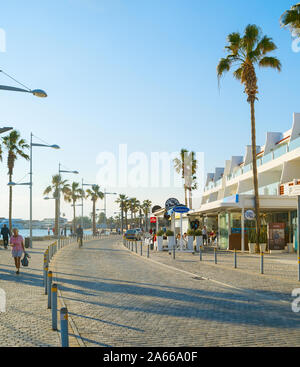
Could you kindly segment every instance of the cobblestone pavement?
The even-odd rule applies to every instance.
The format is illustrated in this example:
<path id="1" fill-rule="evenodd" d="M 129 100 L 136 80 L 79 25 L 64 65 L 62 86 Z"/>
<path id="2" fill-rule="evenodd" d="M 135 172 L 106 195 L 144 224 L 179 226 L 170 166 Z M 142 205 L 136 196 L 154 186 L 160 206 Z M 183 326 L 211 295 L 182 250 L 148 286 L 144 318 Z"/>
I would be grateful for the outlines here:
<path id="1" fill-rule="evenodd" d="M 181 257 L 174 262 L 167 252 L 163 254 L 151 253 L 151 260 L 132 253 L 118 241 L 111 239 L 90 242 L 80 249 L 75 245 L 70 245 L 57 255 L 55 263 L 56 274 L 64 301 L 69 310 L 71 318 L 75 324 L 82 342 L 87 346 L 248 346 L 300 346 L 299 314 L 291 312 L 291 290 L 300 284 L 284 283 L 282 289 L 278 279 L 265 278 L 215 266 L 206 265 L 199 267 L 199 261 Z M 166 266 L 178 266 L 178 270 Z M 212 279 L 206 281 L 202 276 Z M 277 285 L 275 291 L 272 282 Z"/>
<path id="2" fill-rule="evenodd" d="M 50 312 L 47 308 L 47 296 L 44 295 L 42 265 L 43 267 L 43 254 L 50 242 L 46 241 L 33 242 L 33 249 L 26 250 L 31 256 L 29 267 L 20 269 L 20 274 L 16 275 L 16 271 L 10 249 L 5 251 L 1 245 L 0 252 L 0 286 L 6 293 L 6 313 L 0 313 L 0 347 L 18 346 L 22 347 L 45 346 L 60 346 L 60 341 L 58 333 L 51 330 L 51 316 Z"/>
<path id="3" fill-rule="evenodd" d="M 225 251 L 218 250 L 217 255 L 217 263 L 215 265 L 213 248 L 205 248 L 202 254 L 202 259 L 201 263 L 199 253 L 184 253 L 176 252 L 174 261 L 172 252 L 170 255 L 168 251 L 159 252 L 155 251 L 150 251 L 150 259 L 176 268 L 198 274 L 200 276 L 222 282 L 225 281 L 234 286 L 239 287 L 253 291 L 258 295 L 262 293 L 264 297 L 270 297 L 291 302 L 291 294 L 293 289 L 300 288 L 300 283 L 298 280 L 298 271 L 297 258 L 296 254 L 264 255 L 264 274 L 260 275 L 260 255 L 254 255 L 237 253 L 237 269 L 234 269 L 234 253 Z M 147 257 L 147 246 L 143 244 L 142 256 Z M 137 252 L 140 256 L 140 241 L 137 245 Z M 136 248 L 134 243 L 133 251 L 135 254 Z"/>

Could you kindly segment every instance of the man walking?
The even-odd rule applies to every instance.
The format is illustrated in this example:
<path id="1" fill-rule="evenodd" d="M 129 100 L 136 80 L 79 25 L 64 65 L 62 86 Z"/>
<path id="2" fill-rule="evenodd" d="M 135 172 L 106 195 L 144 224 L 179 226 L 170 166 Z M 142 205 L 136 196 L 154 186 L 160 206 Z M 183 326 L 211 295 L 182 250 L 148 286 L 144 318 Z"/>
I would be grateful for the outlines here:
<path id="1" fill-rule="evenodd" d="M 76 231 L 77 238 L 77 242 L 79 242 L 79 247 L 82 247 L 83 237 L 83 230 L 81 226 L 82 225 L 79 225 Z"/>
<path id="2" fill-rule="evenodd" d="M 9 238 L 11 235 L 10 231 L 7 227 L 6 224 L 4 224 L 1 230 L 1 235 L 3 236 L 3 240 L 4 248 L 6 249 L 8 248 Z"/>

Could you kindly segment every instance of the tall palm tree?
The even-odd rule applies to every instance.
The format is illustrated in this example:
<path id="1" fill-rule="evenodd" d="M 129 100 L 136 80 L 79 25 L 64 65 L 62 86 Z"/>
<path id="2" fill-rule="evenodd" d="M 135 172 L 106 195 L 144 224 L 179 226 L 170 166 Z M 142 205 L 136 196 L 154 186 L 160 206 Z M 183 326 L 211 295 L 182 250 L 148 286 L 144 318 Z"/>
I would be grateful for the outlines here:
<path id="1" fill-rule="evenodd" d="M 175 171 L 179 174 L 181 174 L 182 178 L 184 181 L 184 187 L 185 203 L 186 207 L 188 205 L 187 192 L 187 190 L 185 178 L 185 168 L 186 156 L 188 152 L 189 151 L 185 149 L 181 149 L 180 153 L 180 157 L 174 159 L 174 163 Z"/>
<path id="2" fill-rule="evenodd" d="M 76 231 L 76 202 L 80 199 L 85 196 L 84 193 L 84 191 L 80 188 L 80 184 L 77 182 L 72 182 L 72 183 L 69 190 L 68 189 L 65 195 L 65 200 L 70 203 L 72 203 L 73 211 L 73 233 L 77 232 Z"/>
<path id="3" fill-rule="evenodd" d="M 255 25 L 248 25 L 245 30 L 243 37 L 238 33 L 230 33 L 227 38 L 228 43 L 225 48 L 227 52 L 227 57 L 221 59 L 217 67 L 217 74 L 219 82 L 224 73 L 229 71 L 233 67 L 237 67 L 233 73 L 234 77 L 244 85 L 244 91 L 247 96 L 247 101 L 250 105 L 251 115 L 252 158 L 253 172 L 253 180 L 255 200 L 256 226 L 256 231 L 257 237 L 256 241 L 257 247 L 259 247 L 260 227 L 260 214 L 257 169 L 257 163 L 255 115 L 255 102 L 257 99 L 258 89 L 256 71 L 255 66 L 264 67 L 269 67 L 281 71 L 281 63 L 277 57 L 265 56 L 277 48 L 271 37 L 263 36 L 259 27 Z"/>
<path id="4" fill-rule="evenodd" d="M 53 194 L 53 198 L 55 198 L 55 229 L 54 233 L 57 237 L 58 235 L 58 222 L 60 214 L 59 213 L 59 189 L 62 194 L 66 195 L 69 191 L 70 190 L 70 186 L 67 182 L 69 181 L 65 180 L 62 180 L 62 178 L 60 174 L 52 176 L 52 180 L 51 185 L 50 185 L 44 190 L 43 195 L 47 195 L 51 193 Z"/>
<path id="5" fill-rule="evenodd" d="M 296 3 L 298 4 L 292 6 L 290 9 L 283 13 L 280 19 L 281 25 L 283 27 L 288 27 L 292 33 L 293 32 L 296 36 L 300 34 L 300 3 Z"/>
<path id="6" fill-rule="evenodd" d="M 152 207 L 152 202 L 149 200 L 144 200 L 141 207 L 142 207 L 143 212 L 145 216 L 145 229 L 147 233 L 148 230 L 148 214 L 150 213 L 151 205 Z"/>
<path id="7" fill-rule="evenodd" d="M 100 191 L 100 189 L 99 185 L 94 185 L 90 188 L 92 189 L 86 189 L 87 197 L 91 198 L 93 205 L 92 217 L 93 229 L 93 234 L 96 235 L 96 203 L 100 198 L 101 200 L 105 197 L 104 196 L 103 192 Z"/>
<path id="8" fill-rule="evenodd" d="M 124 212 L 126 204 L 126 202 L 128 199 L 128 197 L 126 195 L 122 194 L 120 194 L 116 201 L 117 204 L 118 202 L 121 212 L 121 233 L 123 234 L 124 225 L 123 220 L 124 216 Z"/>
<path id="9" fill-rule="evenodd" d="M 130 211 L 130 199 L 126 199 L 124 202 L 123 208 L 124 208 L 125 225 L 126 231 L 128 228 L 128 211 Z"/>
<path id="10" fill-rule="evenodd" d="M 180 153 L 180 157 L 174 159 L 174 166 L 177 173 L 181 174 L 184 184 L 185 201 L 185 205 L 192 209 L 192 190 L 195 190 L 197 188 L 196 181 L 197 161 L 195 157 L 195 152 L 190 152 L 186 149 L 182 149 Z"/>
<path id="11" fill-rule="evenodd" d="M 9 179 L 9 182 L 12 182 L 12 179 L 15 162 L 19 157 L 26 159 L 24 160 L 29 160 L 29 155 L 24 152 L 29 148 L 29 146 L 24 139 L 22 139 L 19 132 L 13 129 L 10 134 L 2 138 L 3 146 L 5 150 L 6 150 L 8 154 L 7 163 Z M 9 186 L 9 229 L 12 230 L 12 186 Z"/>

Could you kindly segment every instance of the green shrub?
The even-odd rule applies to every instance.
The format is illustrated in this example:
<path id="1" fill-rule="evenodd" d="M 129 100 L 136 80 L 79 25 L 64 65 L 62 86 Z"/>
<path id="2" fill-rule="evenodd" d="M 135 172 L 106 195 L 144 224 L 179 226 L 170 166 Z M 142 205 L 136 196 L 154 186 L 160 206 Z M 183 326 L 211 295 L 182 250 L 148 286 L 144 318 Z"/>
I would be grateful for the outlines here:
<path id="1" fill-rule="evenodd" d="M 190 228 L 187 232 L 187 235 L 190 236 L 195 236 L 195 230 L 191 229 Z"/>
<path id="2" fill-rule="evenodd" d="M 166 236 L 169 237 L 174 236 L 174 232 L 170 230 L 167 230 L 166 232 Z"/>
<path id="3" fill-rule="evenodd" d="M 195 236 L 202 236 L 202 230 L 198 229 L 195 231 Z"/>
<path id="4" fill-rule="evenodd" d="M 162 229 L 157 232 L 157 236 L 163 236 L 165 233 Z"/>

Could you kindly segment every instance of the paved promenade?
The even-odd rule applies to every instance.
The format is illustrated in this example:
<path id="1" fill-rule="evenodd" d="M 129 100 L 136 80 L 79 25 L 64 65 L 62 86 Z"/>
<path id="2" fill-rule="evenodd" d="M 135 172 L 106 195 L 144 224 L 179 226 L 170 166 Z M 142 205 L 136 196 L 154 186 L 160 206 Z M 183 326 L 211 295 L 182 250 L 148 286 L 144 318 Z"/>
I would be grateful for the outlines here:
<path id="1" fill-rule="evenodd" d="M 242 273 L 238 270 L 228 269 L 206 264 L 199 265 L 199 260 L 189 254 L 189 258 L 179 258 L 174 262 L 168 254 L 151 253 L 151 261 L 130 252 L 118 241 L 113 238 L 86 243 L 81 250 L 75 245 L 65 247 L 58 255 L 54 264 L 62 295 L 81 343 L 86 346 L 300 346 L 299 314 L 291 312 L 291 290 L 300 287 L 298 282 L 283 282 L 279 279 L 251 274 Z"/>
<path id="2" fill-rule="evenodd" d="M 31 257 L 29 267 L 20 269 L 20 275 L 16 275 L 16 271 L 13 258 L 12 259 L 10 250 L 4 250 L 2 245 L 0 251 L 0 287 L 6 291 L 6 313 L 0 313 L 0 347 L 18 346 L 22 347 L 45 346 L 60 346 L 60 341 L 58 333 L 51 330 L 51 316 L 50 312 L 47 308 L 47 296 L 44 295 L 42 266 L 43 264 L 43 254 L 50 242 L 48 241 L 41 241 L 39 242 L 33 242 L 33 249 L 26 249 Z"/>

